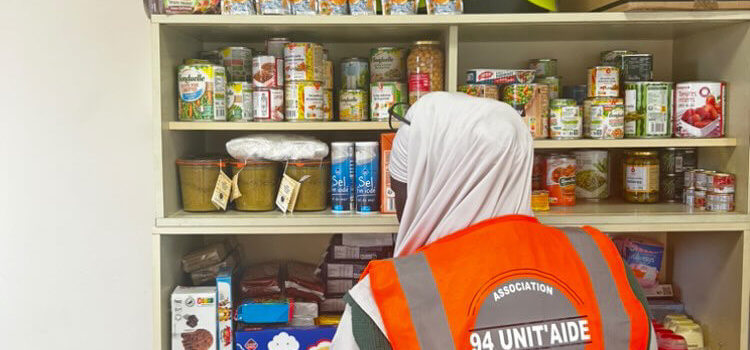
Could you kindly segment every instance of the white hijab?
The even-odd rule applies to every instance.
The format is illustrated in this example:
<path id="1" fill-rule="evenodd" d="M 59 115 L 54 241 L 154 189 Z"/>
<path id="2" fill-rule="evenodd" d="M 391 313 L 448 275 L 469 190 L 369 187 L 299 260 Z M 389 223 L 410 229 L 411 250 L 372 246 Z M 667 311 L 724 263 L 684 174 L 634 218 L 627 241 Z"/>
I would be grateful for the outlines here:
<path id="1" fill-rule="evenodd" d="M 411 123 L 400 128 L 395 139 L 391 155 L 390 170 L 394 179 L 407 183 L 408 194 L 395 246 L 394 257 L 409 255 L 422 247 L 454 232 L 491 218 L 511 214 L 532 215 L 530 204 L 533 145 L 530 133 L 517 112 L 507 104 L 489 99 L 472 97 L 462 93 L 435 92 L 423 97 L 409 109 L 406 117 Z"/>

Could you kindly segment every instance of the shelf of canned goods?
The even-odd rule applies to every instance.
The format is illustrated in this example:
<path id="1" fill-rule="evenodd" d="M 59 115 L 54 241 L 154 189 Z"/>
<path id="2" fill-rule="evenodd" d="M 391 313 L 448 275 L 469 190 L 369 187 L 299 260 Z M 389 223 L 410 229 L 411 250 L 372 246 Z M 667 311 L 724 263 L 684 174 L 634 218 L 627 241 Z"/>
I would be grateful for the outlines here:
<path id="1" fill-rule="evenodd" d="M 152 16 L 154 125 L 156 136 L 156 208 L 153 235 L 155 274 L 155 349 L 169 349 L 169 317 L 165 304 L 172 287 L 179 282 L 177 260 L 185 251 L 228 235 L 246 240 L 254 259 L 294 256 L 313 263 L 333 233 L 396 233 L 399 227 L 392 213 L 336 214 L 329 205 L 324 211 L 286 213 L 274 211 L 256 213 L 233 210 L 204 213 L 184 211 L 177 160 L 196 154 L 225 153 L 226 142 L 250 134 L 282 133 L 314 137 L 330 145 L 334 142 L 380 141 L 383 133 L 393 132 L 387 118 L 374 121 L 341 121 L 339 107 L 329 107 L 331 121 L 293 122 L 182 121 L 179 113 L 194 113 L 194 105 L 178 105 L 178 69 L 186 60 L 223 47 L 244 47 L 264 52 L 267 39 L 285 37 L 294 42 L 316 42 L 326 48 L 334 78 L 329 87 L 337 103 L 342 85 L 341 63 L 352 57 L 369 58 L 371 48 L 415 48 L 417 40 L 431 59 L 442 56 L 441 64 L 430 64 L 425 73 L 445 91 L 467 91 L 480 70 L 495 72 L 508 68 L 524 70 L 534 58 L 556 58 L 558 86 L 579 86 L 590 81 L 590 67 L 600 66 L 600 52 L 624 49 L 650 54 L 654 82 L 669 82 L 676 90 L 679 83 L 696 81 L 725 82 L 721 95 L 722 134 L 699 138 L 684 137 L 599 139 L 534 139 L 535 150 L 561 169 L 566 165 L 564 156 L 578 152 L 607 151 L 611 175 L 608 197 L 580 199 L 572 206 L 555 206 L 535 213 L 544 224 L 564 226 L 591 225 L 613 234 L 640 234 L 658 237 L 667 245 L 670 263 L 666 279 L 675 284 L 691 313 L 708 324 L 707 342 L 711 349 L 747 349 L 750 312 L 750 202 L 750 98 L 750 68 L 750 11 L 707 12 L 583 13 L 531 14 L 364 16 L 269 16 L 157 15 Z M 624 166 L 652 169 L 668 154 L 686 150 L 694 156 L 695 167 L 714 171 L 718 178 L 731 173 L 734 211 L 716 212 L 695 209 L 673 198 L 653 204 L 647 191 L 626 192 L 628 179 L 619 167 Z M 680 119 L 697 128 L 713 126 L 693 115 L 712 112 L 693 110 L 680 114 Z M 634 128 L 621 132 L 643 137 L 654 131 L 635 121 Z M 406 79 L 394 78 L 394 87 L 403 86 L 401 100 L 410 102 Z M 663 178 L 677 174 L 683 185 L 683 171 L 662 169 Z M 584 170 L 598 169 L 594 163 L 583 165 Z M 266 64 L 278 68 L 270 54 Z M 503 90 L 495 89 L 496 98 L 503 99 Z M 267 108 L 268 119 L 273 119 L 274 108 Z M 622 98 L 621 94 L 597 98 Z"/>

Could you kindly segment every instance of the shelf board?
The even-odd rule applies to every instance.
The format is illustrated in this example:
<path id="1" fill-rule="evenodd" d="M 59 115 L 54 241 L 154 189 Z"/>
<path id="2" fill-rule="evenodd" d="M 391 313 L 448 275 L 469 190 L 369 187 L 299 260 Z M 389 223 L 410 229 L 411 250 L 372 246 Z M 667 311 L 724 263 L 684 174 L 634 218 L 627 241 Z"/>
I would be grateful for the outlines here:
<path id="1" fill-rule="evenodd" d="M 535 149 L 560 149 L 564 148 L 568 149 L 581 148 L 652 148 L 675 147 L 732 147 L 737 146 L 737 138 L 731 138 L 693 139 L 677 138 L 665 138 L 661 139 L 636 139 L 602 140 L 584 139 L 576 140 L 535 140 L 534 145 Z"/>
<path id="2" fill-rule="evenodd" d="M 194 122 L 172 121 L 168 123 L 168 130 L 193 131 L 235 131 L 239 130 L 254 131 L 386 131 L 391 130 L 387 122 L 264 122 Z M 394 122 L 393 125 L 396 128 L 401 124 Z"/>
<path id="3" fill-rule="evenodd" d="M 179 211 L 166 218 L 157 219 L 154 234 L 320 234 L 347 233 L 395 233 L 399 229 L 395 215 L 375 213 L 370 215 L 348 214 L 335 214 L 329 211 L 306 213 L 283 214 L 279 212 L 252 213 L 233 211 L 218 213 L 191 213 Z M 581 201 L 574 207 L 553 207 L 549 212 L 537 212 L 536 215 L 542 223 L 557 226 L 573 226 L 590 225 L 609 232 L 699 231 L 732 231 L 749 229 L 748 215 L 743 213 L 725 213 L 693 212 L 680 203 L 636 204 L 624 203 L 618 200 L 609 200 L 600 202 L 591 202 Z"/>

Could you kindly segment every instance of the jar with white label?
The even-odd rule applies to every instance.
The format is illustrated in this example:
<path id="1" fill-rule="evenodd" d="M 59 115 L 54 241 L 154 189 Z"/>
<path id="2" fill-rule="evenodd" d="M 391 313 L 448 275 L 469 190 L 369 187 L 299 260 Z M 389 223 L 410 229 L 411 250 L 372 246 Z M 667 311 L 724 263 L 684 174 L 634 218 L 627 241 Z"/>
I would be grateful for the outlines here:
<path id="1" fill-rule="evenodd" d="M 407 67 L 409 91 L 409 103 L 413 104 L 420 98 L 431 91 L 444 91 L 444 56 L 439 41 L 417 41 L 409 54 L 407 61 Z"/>
<path id="2" fill-rule="evenodd" d="M 626 151 L 623 169 L 624 173 L 624 197 L 626 201 L 634 203 L 655 203 L 659 201 L 659 163 L 658 152 L 654 151 Z"/>

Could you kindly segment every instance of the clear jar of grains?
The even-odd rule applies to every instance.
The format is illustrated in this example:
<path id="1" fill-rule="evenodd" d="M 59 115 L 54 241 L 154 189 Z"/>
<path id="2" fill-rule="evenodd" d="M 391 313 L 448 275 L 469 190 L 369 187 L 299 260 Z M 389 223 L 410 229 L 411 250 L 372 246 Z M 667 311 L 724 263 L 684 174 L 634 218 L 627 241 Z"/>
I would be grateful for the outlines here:
<path id="1" fill-rule="evenodd" d="M 413 104 L 420 98 L 431 91 L 444 91 L 444 56 L 439 41 L 416 41 L 407 58 L 407 67 L 409 91 L 409 103 Z"/>

